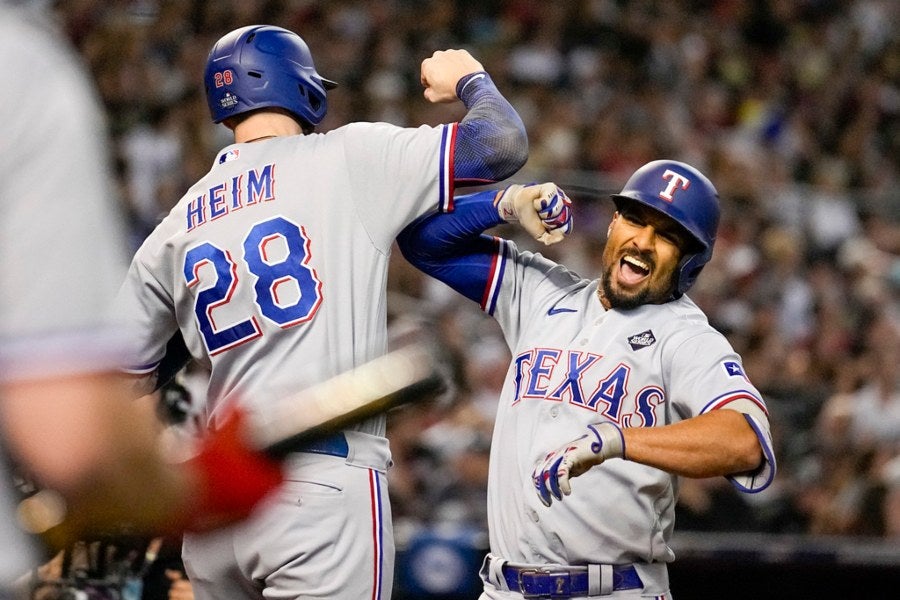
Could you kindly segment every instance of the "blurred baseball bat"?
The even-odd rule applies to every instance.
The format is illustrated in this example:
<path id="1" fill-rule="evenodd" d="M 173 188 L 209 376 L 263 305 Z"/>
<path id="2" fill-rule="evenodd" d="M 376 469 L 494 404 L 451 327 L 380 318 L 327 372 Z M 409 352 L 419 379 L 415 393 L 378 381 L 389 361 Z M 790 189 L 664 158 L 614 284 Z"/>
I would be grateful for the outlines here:
<path id="1" fill-rule="evenodd" d="M 414 342 L 279 401 L 269 412 L 253 414 L 250 419 L 249 435 L 251 444 L 275 457 L 281 457 L 306 443 L 325 437 L 371 417 L 404 405 L 432 399 L 446 390 L 446 380 L 439 370 L 435 351 L 426 342 Z"/>
<path id="2" fill-rule="evenodd" d="M 264 413 L 248 413 L 243 432 L 249 444 L 275 458 L 281 458 L 306 444 L 331 435 L 363 420 L 405 405 L 435 399 L 447 389 L 447 381 L 440 369 L 436 349 L 426 342 L 416 341 L 403 346 L 382 356 L 281 400 Z M 47 544 L 57 550 L 66 547 L 82 529 L 82 525 L 66 524 L 67 508 L 65 500 L 55 490 L 41 490 L 20 502 L 18 510 L 19 521 L 31 533 L 40 534 Z M 80 522 L 92 522 L 96 532 L 96 521 L 103 522 L 108 511 L 103 508 Z M 112 534 L 119 524 L 113 520 L 109 523 Z"/>

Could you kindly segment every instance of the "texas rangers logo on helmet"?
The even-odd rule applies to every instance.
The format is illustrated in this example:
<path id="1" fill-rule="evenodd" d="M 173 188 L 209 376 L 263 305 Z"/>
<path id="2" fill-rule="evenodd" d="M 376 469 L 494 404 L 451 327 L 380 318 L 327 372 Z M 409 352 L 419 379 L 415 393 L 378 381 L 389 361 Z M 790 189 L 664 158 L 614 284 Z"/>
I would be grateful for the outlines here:
<path id="1" fill-rule="evenodd" d="M 673 202 L 675 193 L 677 189 L 686 190 L 690 187 L 691 181 L 686 177 L 667 168 L 662 175 L 663 179 L 668 181 L 667 187 L 663 190 L 659 192 L 659 197 L 668 202 Z"/>

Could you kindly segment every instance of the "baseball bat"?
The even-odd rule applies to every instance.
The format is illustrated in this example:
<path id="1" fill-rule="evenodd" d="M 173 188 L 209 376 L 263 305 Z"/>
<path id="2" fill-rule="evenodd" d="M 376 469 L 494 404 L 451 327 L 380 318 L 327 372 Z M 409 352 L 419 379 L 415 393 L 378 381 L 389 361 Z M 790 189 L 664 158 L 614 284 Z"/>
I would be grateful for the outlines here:
<path id="1" fill-rule="evenodd" d="M 447 382 L 439 368 L 436 352 L 428 343 L 416 341 L 280 400 L 264 413 L 250 412 L 241 432 L 249 446 L 279 459 L 308 443 L 333 434 L 363 420 L 405 405 L 434 399 L 447 389 Z M 65 547 L 71 540 L 72 533 L 81 529 L 65 524 L 66 506 L 60 495 L 52 490 L 42 490 L 21 501 L 18 508 L 19 517 L 30 532 L 42 535 L 47 543 L 58 549 Z"/>
<path id="2" fill-rule="evenodd" d="M 426 342 L 414 342 L 278 401 L 270 412 L 250 414 L 249 440 L 251 445 L 275 457 L 281 457 L 304 444 L 335 433 L 371 417 L 404 405 L 431 399 L 446 390 L 446 381 L 439 369 L 433 349 Z"/>

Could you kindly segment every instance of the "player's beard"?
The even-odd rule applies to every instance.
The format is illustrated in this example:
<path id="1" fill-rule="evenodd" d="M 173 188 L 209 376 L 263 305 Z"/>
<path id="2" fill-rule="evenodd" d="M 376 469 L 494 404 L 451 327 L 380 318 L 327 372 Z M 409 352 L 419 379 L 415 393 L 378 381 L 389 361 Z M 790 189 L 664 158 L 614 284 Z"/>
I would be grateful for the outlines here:
<path id="1" fill-rule="evenodd" d="M 610 308 L 625 310 L 633 309 L 647 303 L 650 295 L 650 288 L 645 286 L 635 293 L 625 294 L 614 290 L 611 284 L 612 266 L 606 270 L 601 280 L 600 292 L 610 305 Z"/>

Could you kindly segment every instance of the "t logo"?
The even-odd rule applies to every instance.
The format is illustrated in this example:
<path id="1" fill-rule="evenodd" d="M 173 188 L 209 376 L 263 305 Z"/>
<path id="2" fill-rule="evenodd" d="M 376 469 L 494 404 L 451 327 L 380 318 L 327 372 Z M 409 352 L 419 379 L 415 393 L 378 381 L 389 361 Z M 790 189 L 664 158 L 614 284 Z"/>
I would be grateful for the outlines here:
<path id="1" fill-rule="evenodd" d="M 661 177 L 669 182 L 666 188 L 659 193 L 659 197 L 670 203 L 674 201 L 674 194 L 677 189 L 687 190 L 690 186 L 690 180 L 683 176 L 671 170 L 667 169 Z"/>

